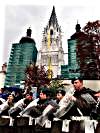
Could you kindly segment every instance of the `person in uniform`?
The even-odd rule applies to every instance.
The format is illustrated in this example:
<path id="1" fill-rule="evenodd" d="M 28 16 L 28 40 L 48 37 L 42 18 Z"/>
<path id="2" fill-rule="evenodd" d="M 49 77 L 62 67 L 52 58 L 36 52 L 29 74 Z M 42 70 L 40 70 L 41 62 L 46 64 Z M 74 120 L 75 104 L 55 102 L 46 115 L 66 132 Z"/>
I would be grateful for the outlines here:
<path id="1" fill-rule="evenodd" d="M 10 108 L 14 106 L 14 97 L 16 97 L 12 94 L 9 94 L 9 95 L 6 101 L 3 102 L 0 106 L 0 115 L 2 116 L 3 115 L 7 115 L 8 117 L 8 112 Z"/>
<path id="2" fill-rule="evenodd" d="M 27 107 L 29 103 L 33 100 L 33 94 L 30 92 L 29 94 L 25 94 L 27 95 L 16 103 L 15 102 L 14 106 L 9 109 L 9 111 L 8 111 L 10 116 L 14 118 L 16 118 L 23 109 Z"/>
<path id="3" fill-rule="evenodd" d="M 75 91 L 74 94 L 75 95 L 69 96 L 70 102 L 73 102 L 74 103 L 72 107 L 67 114 L 68 115 L 72 117 L 73 116 L 84 116 L 88 117 L 87 116 L 91 118 L 91 114 L 92 110 L 97 103 L 96 99 L 94 95 L 97 93 L 89 88 L 84 87 L 83 82 L 83 80 L 81 78 L 77 77 L 75 78 L 71 81 L 73 85 Z M 85 125 L 84 121 L 80 121 L 81 119 L 80 120 L 76 121 L 78 120 L 72 120 L 69 125 L 69 133 L 84 133 L 85 131 L 85 127 L 84 123 Z"/>

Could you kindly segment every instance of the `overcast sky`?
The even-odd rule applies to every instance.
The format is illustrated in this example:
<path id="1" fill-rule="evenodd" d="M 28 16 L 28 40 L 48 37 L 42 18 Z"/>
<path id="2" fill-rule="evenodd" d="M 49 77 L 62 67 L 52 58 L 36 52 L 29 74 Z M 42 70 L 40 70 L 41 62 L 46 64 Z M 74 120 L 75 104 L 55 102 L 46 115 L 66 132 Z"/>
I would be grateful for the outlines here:
<path id="1" fill-rule="evenodd" d="M 57 0 L 36 0 L 38 1 L 31 0 L 27 0 L 23 2 L 22 2 L 19 0 L 7 0 L 7 2 L 5 2 L 5 1 L 0 4 L 0 18 L 1 16 L 0 23 L 0 65 L 1 67 L 2 63 L 7 62 L 10 54 L 12 43 L 18 43 L 20 40 L 22 36 L 26 36 L 26 31 L 28 27 L 31 27 L 32 31 L 32 38 L 34 38 L 38 51 L 41 46 L 42 34 L 42 33 L 47 24 L 51 14 L 53 6 L 54 4 L 59 26 L 61 26 L 62 32 L 62 41 L 63 47 L 65 52 L 67 52 L 67 39 L 69 39 L 71 35 L 75 32 L 75 26 L 78 19 L 78 21 L 82 28 L 85 26 L 88 21 L 91 21 L 100 20 L 100 13 L 99 0 L 91 1 L 93 0 L 83 0 L 85 1 L 79 0 L 71 0 L 67 2 L 67 0 L 61 0 L 63 1 Z"/>

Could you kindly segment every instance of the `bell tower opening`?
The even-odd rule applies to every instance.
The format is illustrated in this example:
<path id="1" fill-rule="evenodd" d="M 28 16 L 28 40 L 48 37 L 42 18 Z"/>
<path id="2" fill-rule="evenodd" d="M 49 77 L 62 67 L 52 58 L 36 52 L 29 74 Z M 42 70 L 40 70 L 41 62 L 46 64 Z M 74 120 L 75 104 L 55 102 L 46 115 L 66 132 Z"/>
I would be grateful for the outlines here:
<path id="1" fill-rule="evenodd" d="M 50 31 L 50 35 L 53 35 L 53 30 L 51 29 Z"/>

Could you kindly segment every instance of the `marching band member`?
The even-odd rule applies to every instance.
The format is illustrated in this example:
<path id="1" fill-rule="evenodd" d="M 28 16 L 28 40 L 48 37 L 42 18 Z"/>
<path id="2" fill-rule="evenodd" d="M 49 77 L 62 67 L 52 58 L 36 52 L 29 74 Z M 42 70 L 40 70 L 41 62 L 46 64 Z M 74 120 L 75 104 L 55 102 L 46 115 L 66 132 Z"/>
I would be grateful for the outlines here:
<path id="1" fill-rule="evenodd" d="M 74 107 L 73 105 L 72 111 L 72 113 L 70 109 L 70 115 L 75 116 L 77 116 L 74 111 L 75 111 L 75 109 L 79 109 L 78 112 L 79 112 L 79 114 L 81 114 L 84 116 L 90 116 L 92 108 L 92 107 L 96 105 L 96 103 L 97 103 L 94 95 L 96 92 L 90 89 L 83 86 L 83 80 L 80 78 L 74 78 L 72 81 L 73 86 L 75 90 L 75 92 L 73 96 L 69 96 L 69 99 L 74 102 L 75 108 Z M 81 113 L 79 111 L 80 109 L 81 112 Z"/>
<path id="2" fill-rule="evenodd" d="M 8 111 L 14 104 L 14 95 L 13 94 L 9 94 L 9 95 L 6 101 L 2 101 L 4 102 L 0 105 L 0 115 L 8 115 Z"/>
<path id="3" fill-rule="evenodd" d="M 39 116 L 36 120 L 39 125 L 43 127 L 45 123 L 45 122 L 47 119 L 52 120 L 53 120 L 54 116 L 54 114 L 52 113 L 56 112 L 57 108 L 59 108 L 59 105 L 58 105 L 61 100 L 65 95 L 66 92 L 64 91 L 66 90 L 60 89 L 58 91 L 57 89 L 56 96 L 56 100 L 51 100 L 48 102 L 48 106 L 45 108 L 40 117 Z"/>
<path id="4" fill-rule="evenodd" d="M 27 106 L 33 99 L 32 93 L 28 94 L 26 94 L 25 98 L 24 98 L 20 100 L 16 103 L 14 105 L 10 110 L 9 108 L 9 112 L 8 110 L 10 116 L 14 118 L 16 118 L 17 114 L 18 116 L 19 114 L 23 109 L 27 107 Z"/>
<path id="5" fill-rule="evenodd" d="M 24 115 L 25 114 L 29 115 L 33 117 L 37 117 L 41 115 L 43 111 L 46 107 L 48 105 L 50 98 L 50 91 L 48 89 L 44 88 L 42 89 L 41 90 L 39 94 L 39 98 L 36 99 L 31 102 L 24 110 L 20 112 L 20 116 Z"/>
<path id="6" fill-rule="evenodd" d="M 37 106 L 37 101 L 38 103 L 39 99 L 40 98 L 35 99 L 31 102 L 30 103 L 26 108 L 22 110 L 19 114 L 21 116 L 30 114 L 30 110 L 31 111 L 33 107 Z"/>
<path id="7" fill-rule="evenodd" d="M 96 92 L 88 88 L 84 87 L 83 82 L 84 81 L 80 78 L 74 78 L 72 81 L 73 86 L 75 90 L 75 91 L 74 95 L 70 96 L 69 97 L 70 101 L 72 101 L 74 103 L 72 107 L 67 114 L 68 115 L 73 117 L 74 116 L 81 116 L 85 119 L 88 115 L 89 118 L 91 115 L 92 108 L 97 104 L 95 103 L 97 103 L 94 95 Z M 71 121 L 69 125 L 69 133 L 72 133 L 85 132 L 85 123 L 83 121 L 79 121 L 75 120 L 77 121 L 73 120 L 75 121 Z"/>
<path id="8" fill-rule="evenodd" d="M 58 102 L 57 102 L 59 106 L 59 107 L 55 113 L 54 112 L 54 116 L 57 118 L 60 118 L 66 114 L 70 109 L 73 105 L 72 101 L 71 103 L 69 97 L 70 95 L 71 97 L 74 93 L 74 91 L 72 87 L 70 90 L 66 92 L 63 90 L 58 90 L 57 95 L 56 97 Z M 69 105 L 70 105 L 70 106 L 69 107 Z"/>

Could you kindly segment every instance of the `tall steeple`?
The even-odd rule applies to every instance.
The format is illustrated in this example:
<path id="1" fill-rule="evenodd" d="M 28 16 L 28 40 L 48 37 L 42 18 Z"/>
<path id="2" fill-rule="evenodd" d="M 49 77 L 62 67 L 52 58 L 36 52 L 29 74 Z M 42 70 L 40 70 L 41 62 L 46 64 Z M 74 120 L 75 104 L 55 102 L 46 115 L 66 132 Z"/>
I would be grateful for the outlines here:
<path id="1" fill-rule="evenodd" d="M 55 10 L 55 9 L 54 5 L 53 8 L 50 19 L 49 20 L 49 26 L 52 25 L 54 26 L 55 23 L 58 27 L 58 23 Z"/>
<path id="2" fill-rule="evenodd" d="M 49 71 L 48 72 L 48 77 L 51 77 L 51 73 L 50 75 L 49 73 L 53 72 L 53 78 L 57 77 L 57 75 L 60 75 L 61 71 L 61 65 L 65 64 L 64 63 L 64 52 L 62 46 L 62 35 L 61 28 L 58 24 L 57 18 L 55 10 L 55 9 L 54 5 L 51 13 L 50 18 L 47 25 L 44 29 L 42 42 L 42 46 L 39 52 L 39 65 L 41 65 L 45 66 L 47 70 L 51 70 Z"/>

